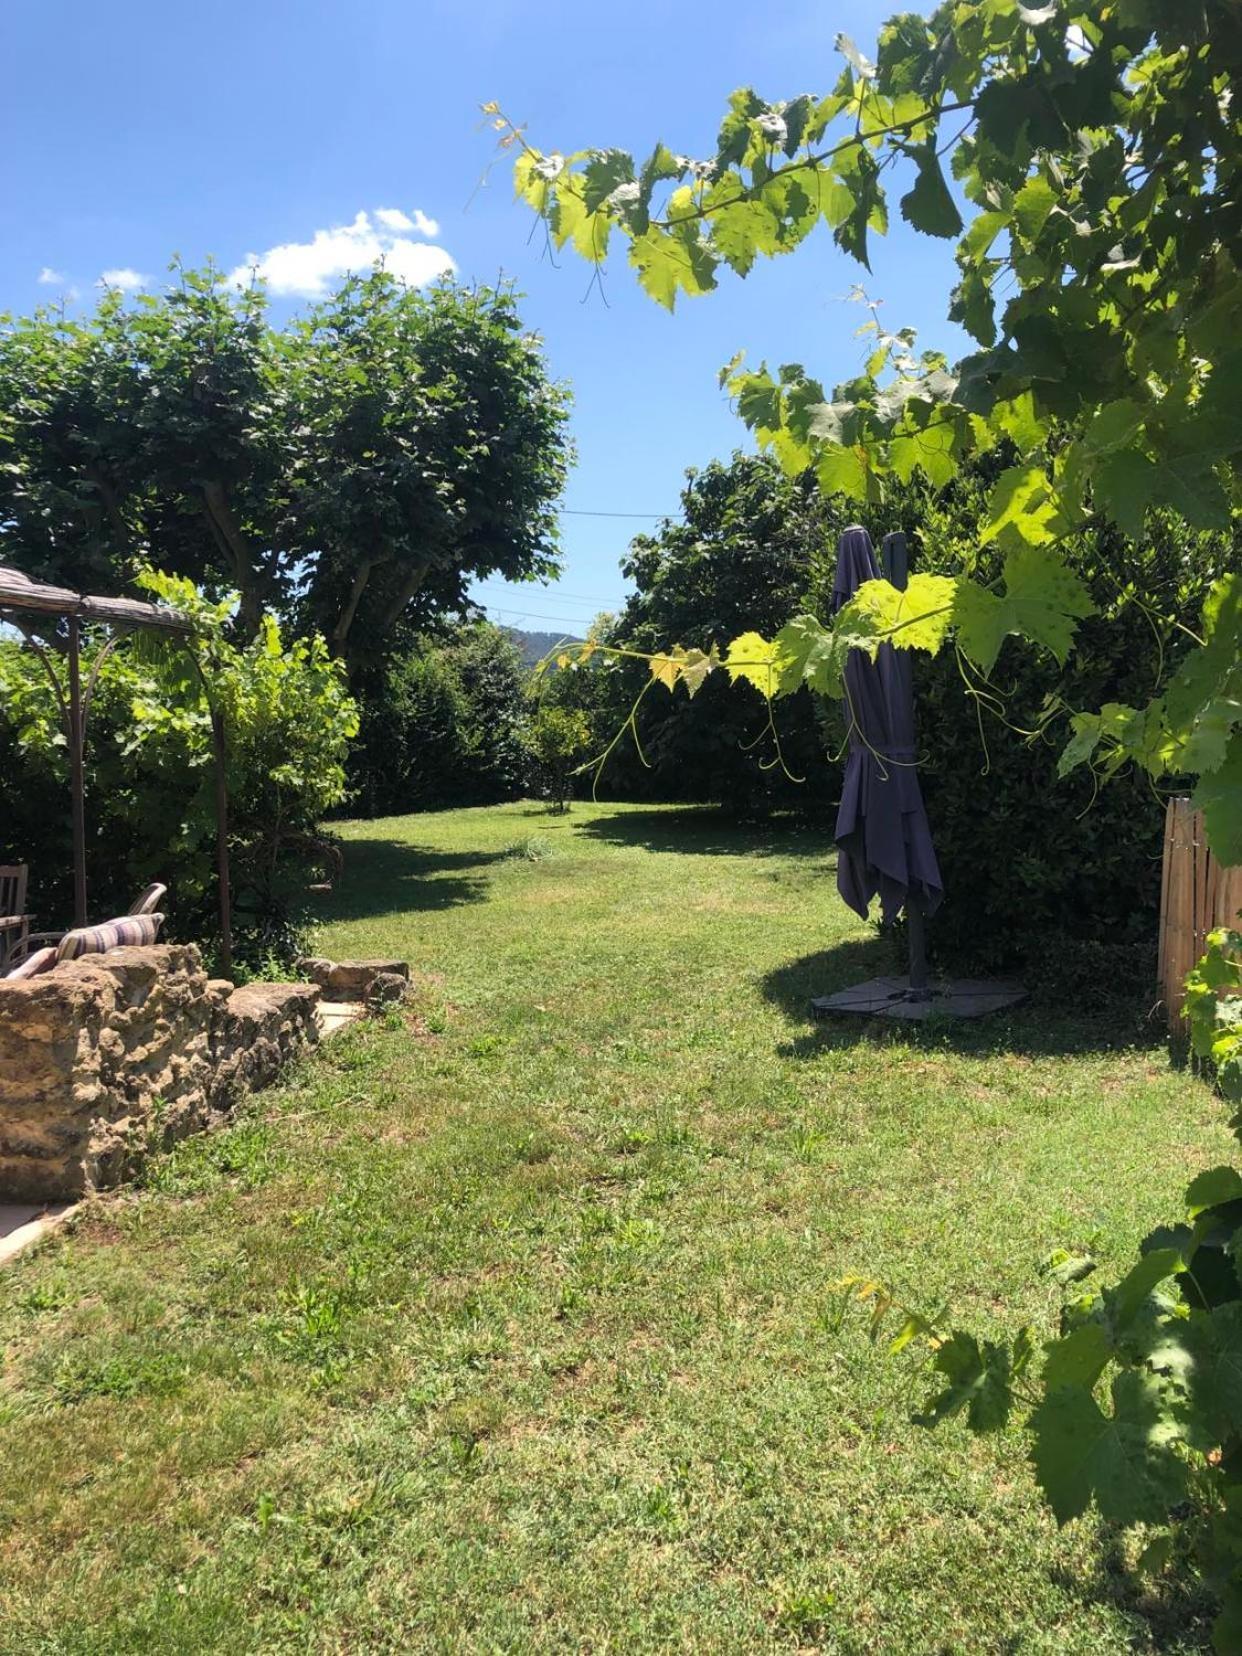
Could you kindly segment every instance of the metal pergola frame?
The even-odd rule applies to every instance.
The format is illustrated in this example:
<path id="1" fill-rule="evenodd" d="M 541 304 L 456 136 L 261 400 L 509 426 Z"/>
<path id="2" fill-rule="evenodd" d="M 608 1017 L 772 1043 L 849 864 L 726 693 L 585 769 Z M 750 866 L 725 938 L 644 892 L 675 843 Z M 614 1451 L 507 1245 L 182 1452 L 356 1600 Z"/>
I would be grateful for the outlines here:
<path id="1" fill-rule="evenodd" d="M 16 626 L 42 665 L 51 683 L 63 720 L 69 750 L 73 848 L 75 926 L 87 924 L 84 751 L 90 703 L 104 663 L 127 630 L 148 630 L 173 635 L 188 645 L 195 630 L 184 618 L 165 608 L 146 601 L 85 595 L 52 585 L 35 582 L 16 569 L 0 564 L 0 619 Z M 228 803 L 225 766 L 226 750 L 224 723 L 196 652 L 187 649 L 203 687 L 211 719 L 215 768 L 217 865 L 222 969 L 227 973 L 231 967 L 231 901 L 228 844 Z M 31 630 L 31 620 L 36 614 L 67 622 L 68 697 L 64 693 L 47 645 Z M 81 630 L 83 623 L 100 624 L 113 630 L 93 663 L 84 688 L 81 673 Z"/>

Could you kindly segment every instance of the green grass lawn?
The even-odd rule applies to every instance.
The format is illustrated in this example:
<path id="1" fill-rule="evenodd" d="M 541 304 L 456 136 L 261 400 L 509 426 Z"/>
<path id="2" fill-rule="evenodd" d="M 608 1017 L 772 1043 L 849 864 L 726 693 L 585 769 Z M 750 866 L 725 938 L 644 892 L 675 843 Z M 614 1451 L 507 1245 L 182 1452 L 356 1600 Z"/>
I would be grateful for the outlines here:
<path id="1" fill-rule="evenodd" d="M 899 1033 L 808 1023 L 806 997 L 888 967 L 887 950 L 838 903 L 825 835 L 732 828 L 713 814 L 579 805 L 564 819 L 525 805 L 347 825 L 348 873 L 324 906 L 324 953 L 407 956 L 420 982 L 416 1017 L 354 1029 L 222 1130 L 156 1161 L 140 1187 L 96 1201 L 70 1233 L 0 1275 L 0 1649 L 6 1652 L 538 1650 L 1114 1651 L 1199 1648 L 1202 1609 L 1167 1583 L 1137 1587 L 1094 1522 L 1058 1532 L 1040 1507 L 1017 1429 L 986 1440 L 911 1426 L 908 1370 L 881 1353 L 834 1287 L 846 1273 L 879 1273 L 926 1309 L 948 1300 L 969 1327 L 1052 1321 L 1057 1297 L 1036 1266 L 1054 1244 L 1090 1245 L 1115 1274 L 1148 1228 L 1173 1216 L 1189 1174 L 1231 1152 L 1221 1107 L 1157 1045 L 1112 1045 L 1090 1006 L 1075 1018 L 1031 1006 L 978 1025 Z"/>

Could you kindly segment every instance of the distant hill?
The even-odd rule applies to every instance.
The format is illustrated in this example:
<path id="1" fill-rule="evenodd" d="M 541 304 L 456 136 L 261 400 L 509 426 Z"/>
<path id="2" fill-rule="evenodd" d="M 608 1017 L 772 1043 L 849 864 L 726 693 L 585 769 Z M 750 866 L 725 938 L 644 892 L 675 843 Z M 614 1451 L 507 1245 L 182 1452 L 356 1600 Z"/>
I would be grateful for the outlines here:
<path id="1" fill-rule="evenodd" d="M 557 646 L 566 642 L 582 642 L 582 640 L 556 632 L 528 631 L 510 627 L 505 629 L 518 648 L 527 667 L 532 667 Z"/>

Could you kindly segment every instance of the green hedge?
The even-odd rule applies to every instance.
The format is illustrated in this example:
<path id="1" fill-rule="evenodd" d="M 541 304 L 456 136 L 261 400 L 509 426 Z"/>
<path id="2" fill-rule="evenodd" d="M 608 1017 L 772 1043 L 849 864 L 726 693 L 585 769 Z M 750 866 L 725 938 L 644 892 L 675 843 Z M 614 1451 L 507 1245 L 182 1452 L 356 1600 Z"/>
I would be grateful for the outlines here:
<path id="1" fill-rule="evenodd" d="M 360 708 L 360 730 L 348 761 L 349 798 L 345 807 L 351 815 L 380 816 L 446 807 L 492 803 L 520 797 L 527 784 L 530 761 L 525 742 L 525 676 L 519 652 L 507 633 L 481 622 L 440 638 L 419 638 L 354 684 Z"/>

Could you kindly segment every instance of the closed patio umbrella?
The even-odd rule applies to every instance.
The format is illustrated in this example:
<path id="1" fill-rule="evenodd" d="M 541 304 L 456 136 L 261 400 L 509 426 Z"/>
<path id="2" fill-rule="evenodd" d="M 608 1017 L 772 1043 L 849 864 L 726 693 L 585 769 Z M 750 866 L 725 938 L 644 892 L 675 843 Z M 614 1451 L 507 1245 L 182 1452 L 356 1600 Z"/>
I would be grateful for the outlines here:
<path id="1" fill-rule="evenodd" d="M 911 991 L 924 992 L 927 980 L 922 920 L 936 911 L 943 897 L 943 888 L 917 774 L 910 652 L 883 643 L 873 661 L 863 650 L 851 651 L 844 671 L 849 749 L 835 835 L 838 852 L 837 886 L 844 901 L 864 919 L 877 894 L 886 924 L 905 911 L 911 938 Z M 851 599 L 862 582 L 881 576 L 868 531 L 856 526 L 846 529 L 840 538 L 832 604 L 834 614 Z M 908 576 L 905 535 L 893 534 L 884 539 L 885 566 L 892 584 L 904 589 Z"/>

